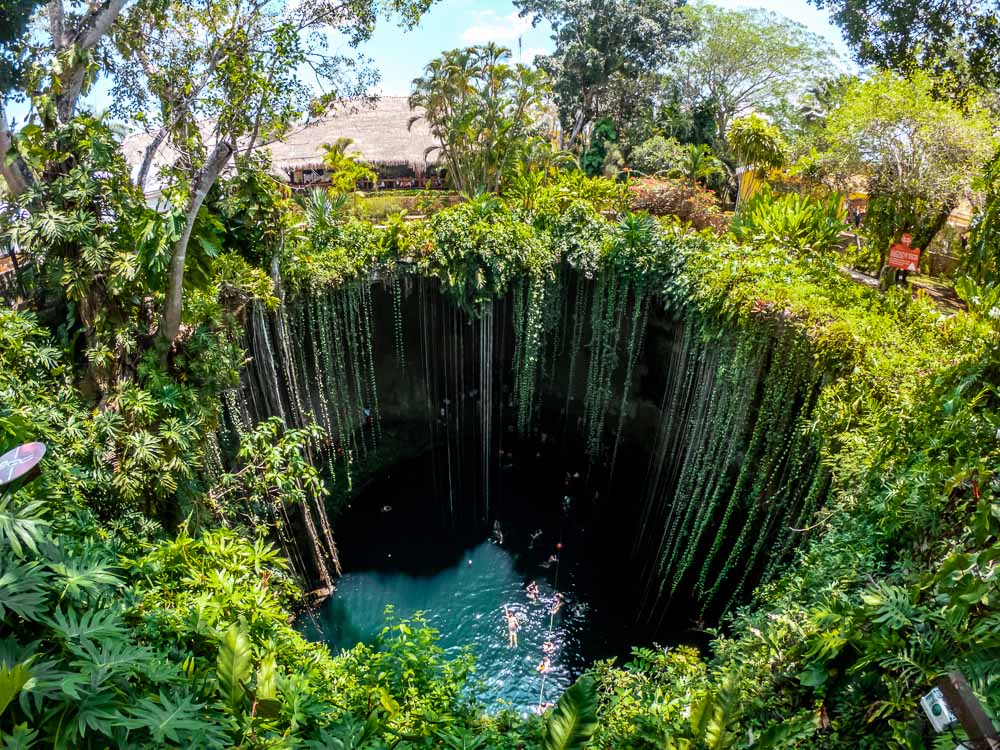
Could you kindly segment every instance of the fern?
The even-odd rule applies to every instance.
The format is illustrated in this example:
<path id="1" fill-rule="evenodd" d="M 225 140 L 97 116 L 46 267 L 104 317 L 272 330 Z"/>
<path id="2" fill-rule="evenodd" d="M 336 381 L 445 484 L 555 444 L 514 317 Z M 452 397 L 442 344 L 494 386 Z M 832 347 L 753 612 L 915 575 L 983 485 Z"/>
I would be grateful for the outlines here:
<path id="1" fill-rule="evenodd" d="M 547 723 L 544 734 L 544 750 L 581 750 L 591 739 L 598 727 L 597 712 L 598 699 L 595 684 L 592 677 L 585 675 L 577 680 L 560 698 Z"/>
<path id="2" fill-rule="evenodd" d="M 735 679 L 728 674 L 717 692 L 708 694 L 692 708 L 690 723 L 695 737 L 700 738 L 707 750 L 727 750 L 735 746 L 739 716 L 739 689 Z"/>
<path id="3" fill-rule="evenodd" d="M 754 750 L 785 750 L 796 747 L 797 744 L 813 736 L 820 726 L 820 715 L 818 711 L 804 711 L 779 724 L 771 725 L 753 744 Z"/>
<path id="4" fill-rule="evenodd" d="M 280 703 L 278 698 L 277 679 L 278 674 L 276 656 L 272 653 L 268 653 L 261 661 L 257 671 L 255 695 L 255 700 L 257 705 L 256 714 L 272 718 L 278 715 L 280 708 Z"/>

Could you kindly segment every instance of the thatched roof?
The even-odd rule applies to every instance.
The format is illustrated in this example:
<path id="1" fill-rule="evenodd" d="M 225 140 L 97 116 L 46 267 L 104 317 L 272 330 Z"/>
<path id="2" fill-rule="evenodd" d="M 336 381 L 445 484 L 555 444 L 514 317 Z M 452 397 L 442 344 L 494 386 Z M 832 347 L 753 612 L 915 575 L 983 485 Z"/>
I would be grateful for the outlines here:
<path id="1" fill-rule="evenodd" d="M 324 117 L 293 128 L 282 140 L 258 147 L 271 153 L 275 173 L 286 177 L 291 170 L 322 168 L 323 143 L 333 144 L 342 137 L 354 140 L 347 153 L 359 153 L 361 161 L 376 166 L 406 165 L 419 172 L 437 164 L 437 157 L 434 152 L 425 159 L 425 150 L 437 144 L 425 120 L 419 119 L 408 129 L 409 120 L 422 112 L 409 109 L 407 97 L 383 96 L 374 104 L 362 101 L 348 101 L 336 106 Z M 151 136 L 144 131 L 126 136 L 122 145 L 123 153 L 135 173 L 138 169 Z M 157 151 L 147 187 L 150 193 L 158 192 L 158 171 L 178 158 L 176 152 L 166 144 Z"/>
<path id="2" fill-rule="evenodd" d="M 342 137 L 354 140 L 347 153 L 358 153 L 361 161 L 374 165 L 407 165 L 418 171 L 438 160 L 434 152 L 425 160 L 426 149 L 438 145 L 424 119 L 417 120 L 408 130 L 409 119 L 422 113 L 409 108 L 407 97 L 384 96 L 373 106 L 358 102 L 347 102 L 335 108 L 329 115 L 290 132 L 282 141 L 268 145 L 274 166 L 281 169 L 310 168 L 321 166 L 323 153 L 322 143 L 332 144 Z"/>

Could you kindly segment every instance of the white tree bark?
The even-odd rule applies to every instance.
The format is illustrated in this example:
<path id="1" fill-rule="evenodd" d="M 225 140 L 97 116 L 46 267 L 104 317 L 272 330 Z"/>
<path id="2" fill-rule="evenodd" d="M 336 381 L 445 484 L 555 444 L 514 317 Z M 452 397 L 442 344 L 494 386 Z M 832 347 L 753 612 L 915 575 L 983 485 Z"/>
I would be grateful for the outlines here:
<path id="1" fill-rule="evenodd" d="M 26 191 L 30 184 L 30 180 L 27 176 L 19 158 L 8 166 L 7 157 L 13 144 L 13 134 L 10 128 L 3 105 L 2 98 L 0 98 L 0 171 L 11 193 L 15 196 L 20 195 Z"/>
<path id="2" fill-rule="evenodd" d="M 58 51 L 65 47 L 76 46 L 83 51 L 93 50 L 100 43 L 129 0 L 109 0 L 84 17 L 72 36 L 64 27 L 64 12 L 62 0 L 49 0 L 48 9 L 53 48 Z M 82 62 L 70 68 L 60 75 L 60 91 L 56 98 L 56 111 L 60 122 L 65 123 L 72 119 L 81 93 L 86 71 L 85 66 Z"/>
<path id="3" fill-rule="evenodd" d="M 234 145 L 228 141 L 220 141 L 216 146 L 202 168 L 196 174 L 192 184 L 190 197 L 186 209 L 186 221 L 181 235 L 173 246 L 164 311 L 159 331 L 160 337 L 172 342 L 179 333 L 183 300 L 183 283 L 186 252 L 197 215 L 209 191 L 235 151 Z"/>

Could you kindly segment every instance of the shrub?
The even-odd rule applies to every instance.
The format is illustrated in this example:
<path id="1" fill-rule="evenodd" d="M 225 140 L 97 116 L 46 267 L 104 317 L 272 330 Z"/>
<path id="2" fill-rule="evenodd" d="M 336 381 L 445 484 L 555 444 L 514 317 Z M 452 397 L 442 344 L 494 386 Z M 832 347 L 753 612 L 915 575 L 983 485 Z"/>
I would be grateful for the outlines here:
<path id="1" fill-rule="evenodd" d="M 661 136 L 654 136 L 636 147 L 632 152 L 630 159 L 630 166 L 635 170 L 645 175 L 653 175 L 673 169 L 679 166 L 684 159 L 684 149 L 674 138 L 668 138 Z"/>
<path id="2" fill-rule="evenodd" d="M 646 211 L 655 216 L 675 216 L 698 230 L 711 229 L 720 233 L 724 231 L 726 224 L 726 216 L 719 207 L 714 192 L 684 180 L 678 179 L 661 179 L 645 178 L 633 182 L 630 187 L 631 193 L 630 205 L 634 211 Z"/>
<path id="3" fill-rule="evenodd" d="M 837 246 L 841 232 L 846 229 L 845 212 L 840 194 L 832 194 L 823 200 L 793 193 L 778 195 L 767 189 L 753 198 L 734 216 L 730 230 L 737 239 L 755 245 L 769 244 L 792 249 L 796 252 L 813 253 L 828 252 Z"/>

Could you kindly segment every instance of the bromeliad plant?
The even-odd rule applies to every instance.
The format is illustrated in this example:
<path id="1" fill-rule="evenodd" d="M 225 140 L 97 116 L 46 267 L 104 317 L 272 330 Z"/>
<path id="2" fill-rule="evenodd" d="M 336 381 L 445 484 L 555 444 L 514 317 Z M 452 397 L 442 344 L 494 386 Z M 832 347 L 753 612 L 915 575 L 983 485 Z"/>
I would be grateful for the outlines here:
<path id="1" fill-rule="evenodd" d="M 740 212 L 735 215 L 730 225 L 730 232 L 741 242 L 755 246 L 772 245 L 786 249 L 790 252 L 823 257 L 829 256 L 837 247 L 841 233 L 847 229 L 845 204 L 841 194 L 834 193 L 820 199 L 795 193 L 777 194 L 766 188 L 745 203 Z"/>

